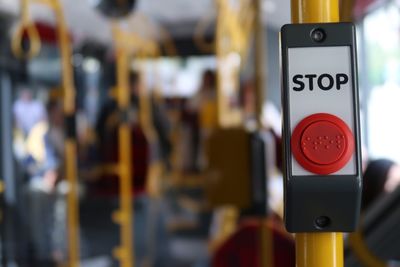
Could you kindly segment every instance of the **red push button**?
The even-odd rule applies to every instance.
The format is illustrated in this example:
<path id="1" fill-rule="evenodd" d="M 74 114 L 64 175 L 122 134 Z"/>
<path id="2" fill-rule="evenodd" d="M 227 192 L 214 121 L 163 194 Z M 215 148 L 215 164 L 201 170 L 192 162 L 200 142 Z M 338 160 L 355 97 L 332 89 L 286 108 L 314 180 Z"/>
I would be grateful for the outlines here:
<path id="1" fill-rule="evenodd" d="M 333 173 L 344 167 L 350 159 L 354 151 L 354 138 L 351 131 L 344 121 L 334 115 L 323 113 L 318 113 L 307 117 L 300 122 L 293 131 L 291 142 L 292 151 L 295 158 L 300 165 L 307 170 L 314 173 L 325 175 Z"/>

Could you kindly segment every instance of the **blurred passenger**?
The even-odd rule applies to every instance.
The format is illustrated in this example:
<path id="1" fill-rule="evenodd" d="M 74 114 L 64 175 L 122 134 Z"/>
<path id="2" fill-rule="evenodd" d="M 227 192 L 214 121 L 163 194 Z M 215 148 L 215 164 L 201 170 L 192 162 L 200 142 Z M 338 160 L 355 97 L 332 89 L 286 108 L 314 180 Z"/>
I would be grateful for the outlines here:
<path id="1" fill-rule="evenodd" d="M 201 87 L 190 103 L 190 109 L 196 114 L 194 123 L 191 128 L 191 136 L 192 158 L 193 160 L 192 165 L 192 169 L 197 170 L 202 169 L 206 166 L 204 151 L 203 152 L 204 141 L 210 134 L 212 130 L 216 128 L 218 124 L 217 97 L 216 73 L 212 70 L 206 70 L 203 75 Z"/>
<path id="2" fill-rule="evenodd" d="M 14 116 L 17 129 L 21 130 L 25 137 L 27 136 L 31 130 L 37 123 L 45 118 L 46 114 L 44 106 L 40 101 L 33 99 L 32 91 L 29 89 L 22 89 L 20 92 L 19 97 L 14 104 L 13 109 Z"/>
<path id="3" fill-rule="evenodd" d="M 135 195 L 143 193 L 145 188 L 149 162 L 149 145 L 140 123 L 139 114 L 139 102 L 138 98 L 139 88 L 139 78 L 138 73 L 134 72 L 130 74 L 130 104 L 126 115 L 131 131 L 131 135 L 132 165 L 134 170 L 132 179 L 133 181 L 133 188 Z M 104 104 L 101 110 L 96 125 L 96 132 L 98 136 L 98 140 L 99 160 L 101 165 L 109 165 L 118 163 L 119 153 L 119 143 L 118 130 L 120 115 L 118 105 L 116 100 L 113 98 Z M 119 193 L 118 181 L 118 177 L 112 174 L 104 173 L 99 180 L 92 184 L 90 189 L 97 194 L 115 196 Z"/>
<path id="4" fill-rule="evenodd" d="M 200 88 L 199 92 L 197 96 L 197 110 L 199 111 L 200 119 L 200 126 L 203 131 L 209 131 L 214 129 L 217 125 L 217 92 L 216 75 L 215 71 L 211 70 L 207 70 L 203 75 L 202 84 Z"/>
<path id="5" fill-rule="evenodd" d="M 64 117 L 61 103 L 57 101 L 50 101 L 47 106 L 48 118 L 49 126 L 46 138 L 47 138 L 47 144 L 53 147 L 55 151 L 56 155 L 55 155 L 59 160 L 63 158 L 64 152 L 64 138 L 65 140 L 64 131 Z"/>
<path id="6" fill-rule="evenodd" d="M 157 136 L 159 151 L 159 155 L 160 159 L 164 162 L 168 169 L 170 166 L 170 157 L 172 149 L 171 145 L 170 134 L 170 129 L 171 127 L 167 116 L 167 112 L 166 107 L 163 101 L 161 100 L 162 96 L 158 94 L 155 90 L 151 96 L 152 120 Z"/>
<path id="7" fill-rule="evenodd" d="M 380 159 L 376 160 L 373 160 L 368 163 L 367 167 L 363 176 L 363 189 L 362 210 L 366 210 L 381 196 L 393 192 L 400 184 L 400 165 L 391 160 L 385 159 Z"/>
<path id="8" fill-rule="evenodd" d="M 60 218 L 55 216 L 55 206 L 57 199 L 56 186 L 60 178 L 60 169 L 62 164 L 64 144 L 62 127 L 63 121 L 62 109 L 59 103 L 51 101 L 47 106 L 48 120 L 43 119 L 35 124 L 30 131 L 27 141 L 27 150 L 31 158 L 31 166 L 29 170 L 30 177 L 27 190 L 28 195 L 29 217 L 31 237 L 34 255 L 34 261 L 31 266 L 55 266 L 55 262 L 61 258 L 62 250 L 63 245 L 56 246 L 56 235 L 63 231 L 63 226 L 58 223 L 64 224 L 65 217 Z M 65 236 L 58 237 L 59 243 L 64 243 Z"/>
<path id="9" fill-rule="evenodd" d="M 36 167 L 32 168 L 31 171 L 32 177 L 41 176 L 44 171 L 57 169 L 61 162 L 63 156 L 64 146 L 63 121 L 63 115 L 60 102 L 50 101 L 47 107 L 48 119 L 43 119 L 37 122 L 32 128 L 26 142 L 27 151 L 33 163 Z"/>

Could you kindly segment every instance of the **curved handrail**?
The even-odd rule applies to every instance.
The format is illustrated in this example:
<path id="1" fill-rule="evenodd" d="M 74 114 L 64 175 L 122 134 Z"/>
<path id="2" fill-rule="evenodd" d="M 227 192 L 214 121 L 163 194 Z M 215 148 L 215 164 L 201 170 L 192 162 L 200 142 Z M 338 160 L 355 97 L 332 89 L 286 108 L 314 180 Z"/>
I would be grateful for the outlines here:
<path id="1" fill-rule="evenodd" d="M 21 8 L 20 13 L 21 21 L 17 27 L 12 37 L 11 44 L 11 48 L 13 53 L 17 58 L 24 59 L 30 59 L 38 55 L 40 51 L 41 45 L 40 36 L 38 31 L 34 23 L 30 20 L 29 13 L 29 0 L 21 0 Z M 22 46 L 23 37 L 25 29 L 26 31 L 28 40 L 30 42 L 28 51 L 25 51 Z"/>
<path id="2" fill-rule="evenodd" d="M 213 21 L 213 17 L 214 17 L 212 13 L 209 13 L 209 14 L 200 20 L 195 27 L 194 31 L 193 40 L 194 42 L 200 50 L 206 53 L 214 53 L 215 51 L 215 41 L 208 42 L 205 38 L 205 33 L 207 29 L 211 25 Z"/>
<path id="3" fill-rule="evenodd" d="M 373 253 L 367 246 L 363 237 L 362 231 L 363 230 L 359 229 L 355 232 L 350 234 L 349 237 L 349 244 L 351 248 L 354 252 L 356 256 L 361 262 L 363 266 L 370 267 L 385 267 L 387 266 L 386 262 L 385 262 L 380 259 L 375 255 Z"/>

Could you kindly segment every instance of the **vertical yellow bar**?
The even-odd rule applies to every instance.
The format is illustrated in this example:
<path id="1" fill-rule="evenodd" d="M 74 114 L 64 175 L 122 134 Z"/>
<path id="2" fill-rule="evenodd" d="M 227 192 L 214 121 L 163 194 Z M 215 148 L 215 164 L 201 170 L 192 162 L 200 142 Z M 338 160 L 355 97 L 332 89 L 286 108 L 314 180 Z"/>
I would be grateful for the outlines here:
<path id="1" fill-rule="evenodd" d="M 67 213 L 68 247 L 68 262 L 69 262 L 67 266 L 72 267 L 79 267 L 79 226 L 78 203 L 78 199 L 77 194 L 78 188 L 76 179 L 77 175 L 75 159 L 76 159 L 76 141 L 68 138 L 65 142 L 65 151 L 66 175 L 69 187 L 69 190 L 67 196 Z"/>
<path id="2" fill-rule="evenodd" d="M 300 233 L 296 235 L 296 257 L 297 267 L 343 267 L 343 237 L 341 233 Z M 291 7 L 292 23 L 320 23 L 339 22 L 339 0 L 291 0 Z"/>
<path id="3" fill-rule="evenodd" d="M 224 95 L 222 91 L 222 85 L 223 85 L 221 76 L 219 72 L 220 72 L 222 68 L 220 65 L 223 58 L 222 57 L 222 48 L 220 43 L 223 30 L 221 21 L 217 19 L 215 32 L 215 51 L 217 59 L 217 73 L 216 77 L 217 87 L 217 116 L 218 126 L 221 126 L 223 123 L 223 117 L 222 115 L 224 112 L 223 104 L 224 105 L 223 99 Z M 217 8 L 217 16 L 221 16 L 223 5 L 222 7 L 222 2 L 221 0 L 217 0 L 216 2 Z"/>
<path id="4" fill-rule="evenodd" d="M 270 267 L 274 266 L 274 259 L 273 254 L 274 256 L 273 238 L 273 234 L 269 227 L 268 223 L 268 218 L 263 218 L 262 221 L 260 234 L 261 240 L 261 249 L 260 253 L 261 259 L 261 267 Z"/>
<path id="5" fill-rule="evenodd" d="M 343 238 L 341 233 L 301 233 L 296 235 L 296 259 L 297 267 L 343 267 Z"/>
<path id="6" fill-rule="evenodd" d="M 67 137 L 65 144 L 65 157 L 66 177 L 69 187 L 67 198 L 67 215 L 68 249 L 68 267 L 78 267 L 80 258 L 79 233 L 79 213 L 78 192 L 77 169 L 76 155 L 77 153 L 76 142 L 75 138 Z M 54 10 L 57 23 L 57 31 L 59 42 L 61 58 L 62 70 L 63 101 L 64 117 L 70 117 L 75 115 L 75 91 L 72 66 L 71 57 L 72 59 L 72 50 L 70 46 L 70 40 L 64 16 L 60 2 L 57 0 L 52 2 L 52 5 L 47 4 Z"/>
<path id="7" fill-rule="evenodd" d="M 291 7 L 292 23 L 312 23 L 335 22 L 339 22 L 339 0 L 291 0 Z"/>
<path id="8" fill-rule="evenodd" d="M 132 142 L 131 138 L 130 127 L 126 120 L 119 125 L 119 164 L 120 186 L 120 209 L 119 213 L 121 230 L 120 233 L 121 245 L 119 249 L 118 257 L 120 261 L 121 267 L 134 267 L 133 231 L 133 218 L 132 205 L 133 200 L 132 190 L 133 186 L 132 181 L 132 176 L 133 170 L 131 165 L 132 149 Z M 117 49 L 116 53 L 117 73 L 117 99 L 120 110 L 127 111 L 130 103 L 129 80 L 129 66 L 128 62 L 129 54 L 126 49 L 121 43 L 123 43 L 124 33 L 115 26 L 114 31 Z"/>
<path id="9" fill-rule="evenodd" d="M 29 8 L 28 1 L 30 0 L 21 0 L 20 3 L 20 9 L 21 21 L 23 25 L 26 25 L 29 21 Z"/>
<path id="10" fill-rule="evenodd" d="M 133 228 L 132 198 L 131 189 L 132 191 L 131 171 L 131 143 L 130 125 L 124 124 L 119 127 L 119 132 L 120 168 L 120 204 L 121 224 L 121 228 L 120 235 L 122 252 L 119 256 L 121 267 L 133 267 L 134 252 L 133 251 L 133 233 L 132 226 Z"/>
<path id="11" fill-rule="evenodd" d="M 340 3 L 340 21 L 350 22 L 353 21 L 353 12 L 356 0 L 342 0 Z"/>

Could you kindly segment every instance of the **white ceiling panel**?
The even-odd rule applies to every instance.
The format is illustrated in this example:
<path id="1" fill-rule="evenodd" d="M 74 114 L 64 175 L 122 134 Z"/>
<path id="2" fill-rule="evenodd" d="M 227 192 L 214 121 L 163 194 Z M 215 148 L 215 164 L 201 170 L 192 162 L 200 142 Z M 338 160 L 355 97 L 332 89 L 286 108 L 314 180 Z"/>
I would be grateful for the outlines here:
<path id="1" fill-rule="evenodd" d="M 175 25 L 169 29 L 173 34 L 175 26 L 179 28 L 180 24 L 184 26 L 197 21 L 210 13 L 215 15 L 215 9 L 214 0 L 138 0 L 137 12 L 154 21 L 167 25 Z M 63 4 L 68 25 L 74 34 L 76 40 L 81 40 L 87 38 L 95 39 L 104 42 L 109 42 L 111 39 L 110 23 L 88 4 L 90 0 L 61 0 Z M 290 0 L 263 0 L 263 18 L 266 24 L 274 28 L 278 28 L 285 23 L 289 23 L 290 5 Z M 155 35 L 158 31 L 136 16 L 129 25 L 130 30 L 142 34 Z M 47 22 L 54 23 L 54 18 L 50 10 L 40 5 L 34 5 L 31 12 L 33 18 Z M 19 11 L 19 0 L 0 0 L 0 10 L 2 10 L 17 15 Z"/>

